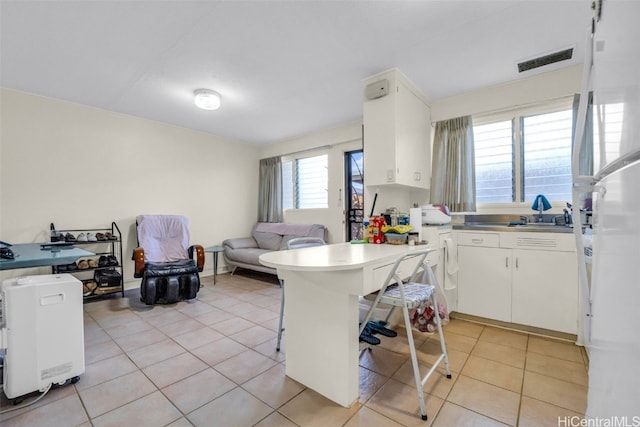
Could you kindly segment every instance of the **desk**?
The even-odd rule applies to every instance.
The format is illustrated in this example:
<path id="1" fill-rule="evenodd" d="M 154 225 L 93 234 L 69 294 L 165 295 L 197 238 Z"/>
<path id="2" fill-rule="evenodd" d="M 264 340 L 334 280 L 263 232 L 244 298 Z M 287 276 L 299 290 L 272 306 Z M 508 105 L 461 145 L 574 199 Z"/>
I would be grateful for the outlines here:
<path id="1" fill-rule="evenodd" d="M 359 392 L 359 342 L 358 337 L 359 305 L 358 296 L 380 290 L 397 257 L 406 253 L 426 248 L 422 246 L 357 244 L 342 243 L 291 250 L 276 251 L 260 255 L 261 264 L 277 269 L 278 277 L 285 281 L 285 299 L 286 375 L 341 405 L 348 407 L 358 400 Z M 402 273 L 410 274 L 418 259 L 412 258 L 401 265 Z"/>
<path id="2" fill-rule="evenodd" d="M 27 268 L 68 264 L 75 262 L 78 258 L 85 257 L 94 256 L 94 253 L 71 246 L 64 246 L 44 249 L 40 246 L 44 243 L 28 243 L 24 244 L 14 244 L 9 248 L 15 253 L 15 260 L 10 260 L 0 259 L 0 270 L 9 270 L 23 268 Z"/>
<path id="3" fill-rule="evenodd" d="M 218 263 L 218 254 L 224 250 L 223 246 L 218 245 L 215 245 L 205 248 L 205 253 L 213 253 L 213 257 L 214 267 L 213 266 L 214 274 L 214 285 L 216 284 L 216 280 Z"/>

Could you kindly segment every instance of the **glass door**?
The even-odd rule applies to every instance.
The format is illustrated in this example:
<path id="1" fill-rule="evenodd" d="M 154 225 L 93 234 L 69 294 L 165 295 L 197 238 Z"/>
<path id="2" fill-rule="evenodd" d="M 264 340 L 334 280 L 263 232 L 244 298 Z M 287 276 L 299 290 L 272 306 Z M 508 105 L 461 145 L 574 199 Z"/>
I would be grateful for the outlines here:
<path id="1" fill-rule="evenodd" d="M 364 215 L 364 191 L 363 150 L 345 152 L 345 172 L 346 181 L 345 185 L 347 196 L 345 199 L 346 203 L 345 212 L 346 233 L 347 241 L 354 240 L 362 240 L 362 226 Z"/>

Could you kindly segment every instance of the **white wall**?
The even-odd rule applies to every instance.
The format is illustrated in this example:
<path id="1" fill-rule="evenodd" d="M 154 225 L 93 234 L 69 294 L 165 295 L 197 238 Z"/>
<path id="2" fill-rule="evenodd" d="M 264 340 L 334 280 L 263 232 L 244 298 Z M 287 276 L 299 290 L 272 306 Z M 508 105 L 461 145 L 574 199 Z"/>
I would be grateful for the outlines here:
<path id="1" fill-rule="evenodd" d="M 190 219 L 191 242 L 208 246 L 221 243 L 225 238 L 247 235 L 257 218 L 258 150 L 255 146 L 194 131 L 97 109 L 9 90 L 0 89 L 0 240 L 19 243 L 48 241 L 49 224 L 53 222 L 59 229 L 106 227 L 114 220 L 123 232 L 123 250 L 126 287 L 139 286 L 139 279 L 133 279 L 132 251 L 136 244 L 135 215 L 147 213 L 183 214 Z M 50 269 L 28 269 L 2 272 L 1 278 L 28 274 L 49 273 Z M 212 273 L 212 255 L 207 254 L 204 276 Z"/>
<path id="2" fill-rule="evenodd" d="M 499 85 L 492 86 L 454 96 L 432 101 L 431 108 L 432 122 L 468 115 L 489 113 L 513 108 L 517 106 L 526 106 L 579 93 L 582 79 L 582 65 L 578 65 Z"/>
<path id="3" fill-rule="evenodd" d="M 329 208 L 323 209 L 288 210 L 284 212 L 284 218 L 286 222 L 297 223 L 317 223 L 325 225 L 328 230 L 328 241 L 333 243 L 346 241 L 344 217 L 345 196 L 344 152 L 362 149 L 362 139 L 361 122 L 359 121 L 333 128 L 311 133 L 304 136 L 263 147 L 260 153 L 260 158 L 266 158 L 278 155 L 284 155 L 305 150 L 310 150 L 304 155 L 318 155 L 328 153 L 329 184 L 328 190 Z"/>

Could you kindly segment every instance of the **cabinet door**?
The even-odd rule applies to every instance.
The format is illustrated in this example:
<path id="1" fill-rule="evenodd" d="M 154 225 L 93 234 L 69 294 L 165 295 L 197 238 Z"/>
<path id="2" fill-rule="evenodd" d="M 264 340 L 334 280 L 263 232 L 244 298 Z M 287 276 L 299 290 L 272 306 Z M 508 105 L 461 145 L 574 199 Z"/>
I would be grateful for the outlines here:
<path id="1" fill-rule="evenodd" d="M 574 334 L 577 332 L 578 285 L 576 253 L 568 252 L 523 250 L 514 250 L 512 322 L 532 326 Z"/>
<path id="2" fill-rule="evenodd" d="M 429 189 L 431 164 L 430 153 L 431 127 L 430 108 L 419 94 L 419 90 L 405 78 L 394 72 L 383 76 L 389 80 L 389 94 L 380 98 L 365 101 L 363 107 L 364 141 L 364 166 L 367 171 L 366 186 L 392 184 L 425 189 Z"/>
<path id="3" fill-rule="evenodd" d="M 430 148 L 430 134 L 431 130 L 430 119 L 430 109 L 409 87 L 399 82 L 397 87 L 396 138 L 396 154 L 397 162 L 396 167 L 397 175 L 396 179 L 398 183 L 412 187 L 428 189 L 430 185 L 430 171 L 431 167 Z"/>
<path id="4" fill-rule="evenodd" d="M 458 260 L 459 264 L 458 279 L 458 312 L 508 322 L 511 322 L 511 250 L 498 248 L 458 246 Z"/>
<path id="5" fill-rule="evenodd" d="M 364 147 L 364 167 L 367 172 L 366 179 L 366 185 L 380 185 L 396 183 L 396 141 L 395 109 L 396 96 L 394 90 L 389 95 L 373 100 L 365 101 L 363 107 L 364 119 L 364 133 L 363 137 Z"/>

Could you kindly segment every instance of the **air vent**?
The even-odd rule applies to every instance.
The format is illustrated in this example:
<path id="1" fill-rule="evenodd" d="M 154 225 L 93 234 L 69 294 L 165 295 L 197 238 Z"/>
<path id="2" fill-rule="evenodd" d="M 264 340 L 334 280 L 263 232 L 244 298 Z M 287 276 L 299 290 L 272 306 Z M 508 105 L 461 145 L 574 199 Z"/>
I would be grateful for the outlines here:
<path id="1" fill-rule="evenodd" d="M 537 68 L 548 65 L 558 62 L 571 59 L 572 58 L 573 48 L 569 48 L 561 51 L 556 52 L 536 58 L 518 63 L 518 68 L 519 72 L 522 72 Z"/>
<path id="2" fill-rule="evenodd" d="M 526 237 L 518 237 L 516 241 L 516 247 L 541 248 L 554 248 L 557 246 L 557 242 L 555 238 Z"/>

